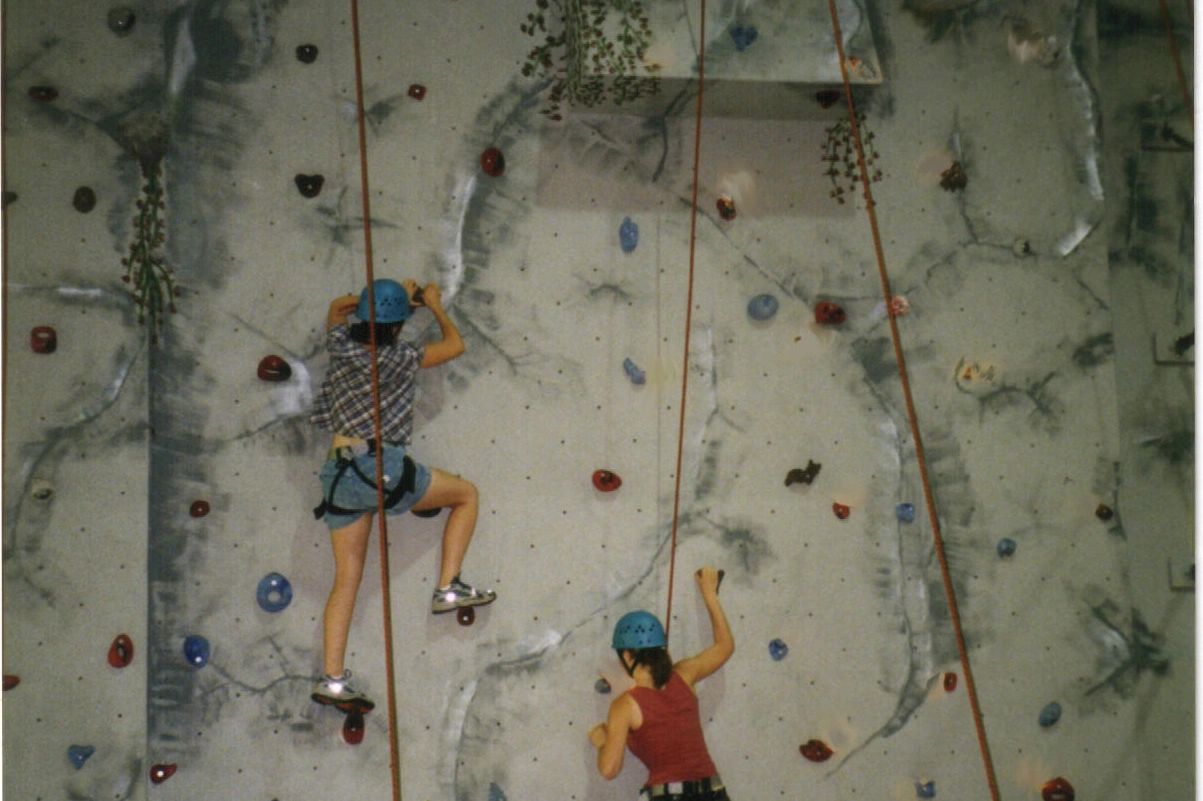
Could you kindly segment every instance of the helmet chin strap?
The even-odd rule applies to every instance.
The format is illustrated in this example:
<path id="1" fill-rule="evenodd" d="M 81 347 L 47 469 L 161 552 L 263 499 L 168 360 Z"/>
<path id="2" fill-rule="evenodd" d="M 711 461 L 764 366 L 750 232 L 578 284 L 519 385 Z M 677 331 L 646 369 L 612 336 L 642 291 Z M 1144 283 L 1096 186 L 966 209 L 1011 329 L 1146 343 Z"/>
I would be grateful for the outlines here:
<path id="1" fill-rule="evenodd" d="M 623 655 L 623 650 L 618 652 L 619 659 L 630 678 L 633 678 L 635 670 L 638 666 L 633 656 L 632 657 L 629 665 Z"/>

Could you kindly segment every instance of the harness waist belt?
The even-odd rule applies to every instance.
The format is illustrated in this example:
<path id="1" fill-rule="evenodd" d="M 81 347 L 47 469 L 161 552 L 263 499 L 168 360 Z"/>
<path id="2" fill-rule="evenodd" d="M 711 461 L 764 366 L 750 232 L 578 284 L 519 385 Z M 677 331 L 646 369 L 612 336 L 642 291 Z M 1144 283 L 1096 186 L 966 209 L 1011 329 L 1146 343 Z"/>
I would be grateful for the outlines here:
<path id="1" fill-rule="evenodd" d="M 648 786 L 641 789 L 640 795 L 645 798 L 658 798 L 681 795 L 688 796 L 698 795 L 723 790 L 724 786 L 718 775 L 697 781 L 674 782 Z"/>

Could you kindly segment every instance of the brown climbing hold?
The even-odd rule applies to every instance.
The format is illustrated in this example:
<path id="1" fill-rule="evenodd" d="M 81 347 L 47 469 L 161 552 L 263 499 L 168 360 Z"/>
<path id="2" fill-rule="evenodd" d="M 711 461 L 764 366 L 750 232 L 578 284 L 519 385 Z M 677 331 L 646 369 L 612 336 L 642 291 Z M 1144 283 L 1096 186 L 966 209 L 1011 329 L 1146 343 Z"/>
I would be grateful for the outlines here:
<path id="1" fill-rule="evenodd" d="M 47 354 L 54 353 L 57 348 L 57 335 L 55 329 L 49 326 L 38 326 L 31 329 L 30 340 L 31 349 L 36 353 Z"/>
<path id="2" fill-rule="evenodd" d="M 311 199 L 316 197 L 320 194 L 324 181 L 324 177 L 319 174 L 310 175 L 302 174 L 298 174 L 293 178 L 299 192 L 305 197 Z"/>
<path id="3" fill-rule="evenodd" d="M 720 218 L 725 221 L 732 221 L 737 215 L 736 207 L 734 201 L 731 197 L 723 195 L 716 200 L 716 205 Z"/>
<path id="4" fill-rule="evenodd" d="M 948 168 L 941 173 L 941 177 L 940 186 L 947 191 L 952 191 L 963 190 L 967 185 L 967 176 L 962 166 L 959 161 L 954 161 Z"/>
<path id="5" fill-rule="evenodd" d="M 75 190 L 72 201 L 73 207 L 81 213 L 88 213 L 95 207 L 97 199 L 95 192 L 91 187 L 85 186 L 80 186 Z"/>
<path id="6" fill-rule="evenodd" d="M 795 483 L 802 483 L 810 485 L 817 476 L 821 468 L 820 464 L 816 463 L 812 460 L 808 460 L 808 465 L 804 468 L 795 468 L 790 470 L 787 475 L 785 481 L 785 486 L 790 486 Z"/>
<path id="7" fill-rule="evenodd" d="M 207 516 L 210 511 L 210 505 L 208 501 L 201 499 L 193 501 L 190 507 L 190 515 L 195 518 L 199 518 Z"/>
<path id="8" fill-rule="evenodd" d="M 419 101 L 423 100 L 426 94 L 426 87 L 420 84 L 410 84 L 407 92 L 408 96 Z"/>
<path id="9" fill-rule="evenodd" d="M 292 373 L 289 364 L 281 357 L 275 354 L 264 357 L 259 363 L 257 372 L 259 379 L 268 382 L 282 382 L 288 380 Z"/>
<path id="10" fill-rule="evenodd" d="M 837 304 L 825 301 L 817 304 L 815 308 L 815 319 L 817 323 L 821 325 L 838 326 L 845 322 L 847 318 L 846 312 Z"/>
<path id="11" fill-rule="evenodd" d="M 840 90 L 832 89 L 827 90 L 821 90 L 816 93 L 815 98 L 821 108 L 826 109 L 838 102 L 844 94 Z"/>
<path id="12" fill-rule="evenodd" d="M 480 158 L 481 169 L 488 175 L 492 177 L 499 177 L 505 172 L 505 159 L 500 149 L 493 147 L 488 147 L 482 154 Z"/>
<path id="13" fill-rule="evenodd" d="M 473 624 L 475 620 L 475 612 L 472 606 L 457 608 L 456 617 L 457 622 L 462 626 L 468 626 Z"/>
<path id="14" fill-rule="evenodd" d="M 950 693 L 954 691 L 958 684 L 958 677 L 956 673 L 952 672 L 946 672 L 943 676 L 943 687 L 945 691 Z"/>
<path id="15" fill-rule="evenodd" d="M 1057 777 L 1043 784 L 1042 791 L 1042 797 L 1043 801 L 1074 801 L 1075 795 L 1075 791 L 1072 785 L 1068 781 L 1061 777 Z"/>
<path id="16" fill-rule="evenodd" d="M 812 739 L 800 746 L 800 753 L 807 759 L 813 762 L 820 763 L 826 761 L 833 755 L 833 751 L 822 740 Z"/>
<path id="17" fill-rule="evenodd" d="M 1104 504 L 1099 504 L 1095 511 L 1095 515 L 1103 522 L 1110 521 L 1114 516 L 1114 511 L 1108 506 Z"/>
<path id="18" fill-rule="evenodd" d="M 16 687 L 20 682 L 19 676 L 11 674 L 3 674 L 3 691 L 8 691 Z"/>
<path id="19" fill-rule="evenodd" d="M 39 85 L 29 87 L 28 92 L 28 96 L 36 102 L 46 103 L 54 101 L 58 96 L 58 91 L 52 86 Z"/>
<path id="20" fill-rule="evenodd" d="M 842 520 L 847 519 L 850 515 L 850 507 L 846 505 L 837 502 L 833 504 L 833 511 L 836 517 Z"/>

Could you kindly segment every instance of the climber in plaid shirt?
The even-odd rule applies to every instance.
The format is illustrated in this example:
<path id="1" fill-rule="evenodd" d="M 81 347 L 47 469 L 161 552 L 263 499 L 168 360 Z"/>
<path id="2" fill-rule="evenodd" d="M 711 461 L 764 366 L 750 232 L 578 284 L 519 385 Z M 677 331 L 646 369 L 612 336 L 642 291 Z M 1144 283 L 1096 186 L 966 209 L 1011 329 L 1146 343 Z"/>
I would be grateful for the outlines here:
<path id="1" fill-rule="evenodd" d="M 324 673 L 311 694 L 314 701 L 350 712 L 368 712 L 375 705 L 351 684 L 344 663 L 347 639 L 378 499 L 375 450 L 381 450 L 386 514 L 451 509 L 444 528 L 439 582 L 431 600 L 434 614 L 493 602 L 494 592 L 476 589 L 460 580 L 459 572 L 475 527 L 478 510 L 478 491 L 472 483 L 446 472 L 417 463 L 407 453 L 411 440 L 417 369 L 437 366 L 460 356 L 466 350 L 458 329 L 442 307 L 440 289 L 432 283 L 419 290 L 414 282 L 381 279 L 374 282 L 375 332 L 380 399 L 381 437 L 376 439 L 372 386 L 368 290 L 334 299 L 328 310 L 326 342 L 330 363 L 310 418 L 313 424 L 333 433 L 332 447 L 320 473 L 324 499 L 315 512 L 330 528 L 335 561 L 335 579 L 324 613 Z M 422 346 L 399 338 L 403 323 L 419 305 L 431 310 L 441 330 L 441 340 Z M 353 312 L 359 321 L 347 322 Z"/>

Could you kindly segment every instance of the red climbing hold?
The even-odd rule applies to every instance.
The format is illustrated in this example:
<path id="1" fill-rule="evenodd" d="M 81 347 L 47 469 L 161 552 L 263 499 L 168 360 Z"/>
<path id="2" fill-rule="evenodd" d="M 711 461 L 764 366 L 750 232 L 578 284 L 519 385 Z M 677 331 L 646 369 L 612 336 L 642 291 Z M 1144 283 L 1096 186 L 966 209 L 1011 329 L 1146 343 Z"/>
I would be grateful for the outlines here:
<path id="1" fill-rule="evenodd" d="M 204 500 L 197 500 L 192 502 L 190 509 L 190 515 L 195 518 L 199 518 L 207 516 L 210 511 L 210 503 Z"/>
<path id="2" fill-rule="evenodd" d="M 290 378 L 292 373 L 289 365 L 282 357 L 275 355 L 268 355 L 261 360 L 258 366 L 258 376 L 261 380 L 269 382 L 280 382 L 285 381 Z"/>
<path id="3" fill-rule="evenodd" d="M 426 87 L 420 84 L 410 84 L 408 88 L 408 96 L 416 100 L 420 101 L 424 99 L 426 92 Z"/>
<path id="4" fill-rule="evenodd" d="M 351 745 L 358 745 L 363 741 L 365 727 L 363 714 L 359 712 L 350 712 L 346 716 L 342 730 L 342 735 L 345 742 Z"/>
<path id="5" fill-rule="evenodd" d="M 501 151 L 495 147 L 488 147 L 482 154 L 480 158 L 481 167 L 485 173 L 492 177 L 499 177 L 504 173 L 505 167 L 505 160 Z"/>
<path id="6" fill-rule="evenodd" d="M 943 676 L 943 687 L 945 691 L 950 693 L 956 690 L 958 682 L 958 677 L 956 673 L 950 672 L 946 672 Z"/>
<path id="7" fill-rule="evenodd" d="M 840 325 L 846 321 L 846 314 L 842 308 L 837 304 L 825 301 L 817 304 L 815 308 L 815 319 L 818 324 L 823 325 Z"/>
<path id="8" fill-rule="evenodd" d="M 111 666 L 115 668 L 123 668 L 127 666 L 132 662 L 134 655 L 134 646 L 129 636 L 123 633 L 117 636 L 112 643 L 108 653 L 108 661 Z"/>
<path id="9" fill-rule="evenodd" d="M 30 347 L 35 353 L 48 354 L 55 352 L 57 345 L 57 335 L 55 329 L 49 326 L 38 326 L 31 329 L 30 340 Z"/>
<path id="10" fill-rule="evenodd" d="M 1043 801 L 1074 801 L 1075 793 L 1073 786 L 1068 781 L 1061 777 L 1057 777 L 1045 783 L 1042 789 L 1042 795 Z"/>
<path id="11" fill-rule="evenodd" d="M 616 474 L 607 470 L 596 470 L 592 475 L 592 481 L 595 488 L 602 492 L 612 492 L 618 489 L 622 483 L 621 478 Z"/>
<path id="12" fill-rule="evenodd" d="M 155 784 L 159 784 L 170 778 L 177 771 L 177 765 L 173 763 L 160 763 L 152 766 L 149 771 L 150 780 Z"/>
<path id="13" fill-rule="evenodd" d="M 833 511 L 837 518 L 842 520 L 847 519 L 850 515 L 850 508 L 846 505 L 837 502 L 833 504 Z"/>
<path id="14" fill-rule="evenodd" d="M 7 691 L 16 687 L 20 682 L 19 676 L 8 674 L 3 674 L 3 691 Z"/>
<path id="15" fill-rule="evenodd" d="M 459 624 L 463 626 L 468 626 L 473 624 L 475 620 L 475 613 L 474 608 L 469 606 L 457 609 L 456 615 L 456 619 Z"/>
<path id="16" fill-rule="evenodd" d="M 800 752 L 806 759 L 817 763 L 827 761 L 834 753 L 822 740 L 812 739 L 800 746 Z"/>
<path id="17" fill-rule="evenodd" d="M 737 213 L 734 200 L 727 196 L 720 196 L 716 202 L 716 206 L 721 219 L 728 221 L 735 219 Z"/>

